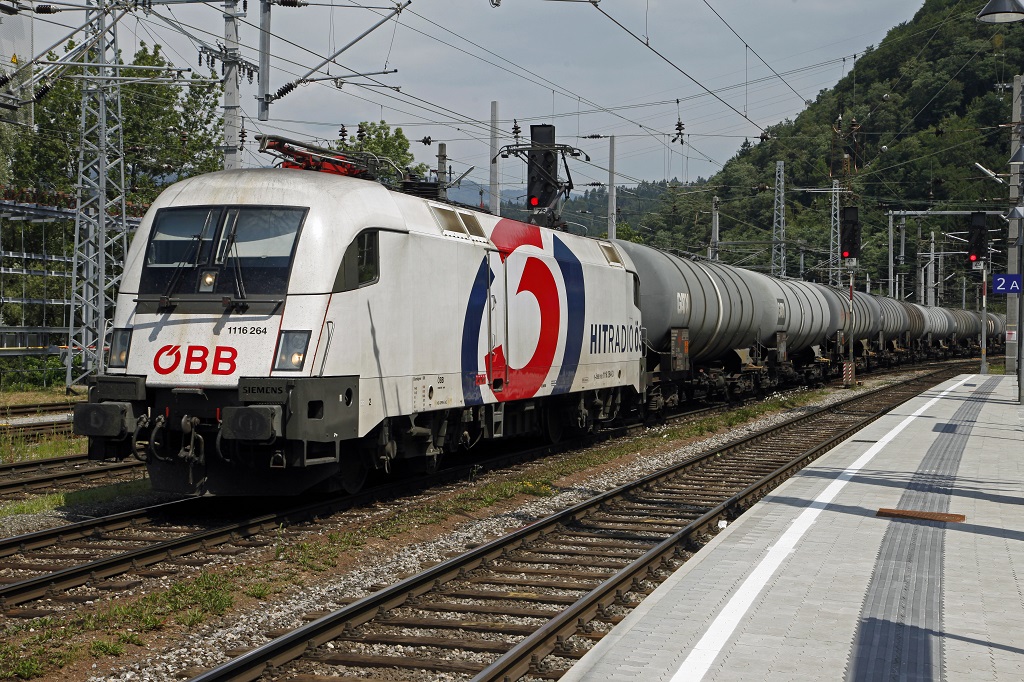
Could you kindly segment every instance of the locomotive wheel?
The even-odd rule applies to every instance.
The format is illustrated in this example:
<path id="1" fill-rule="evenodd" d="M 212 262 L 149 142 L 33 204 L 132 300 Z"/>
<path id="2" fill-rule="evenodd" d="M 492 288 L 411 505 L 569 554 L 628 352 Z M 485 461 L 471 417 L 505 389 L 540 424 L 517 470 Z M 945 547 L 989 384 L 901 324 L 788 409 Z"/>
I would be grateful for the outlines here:
<path id="1" fill-rule="evenodd" d="M 364 457 L 358 456 L 341 457 L 339 464 L 339 470 L 336 476 L 338 483 L 345 492 L 350 495 L 358 493 L 362 488 L 366 481 L 368 476 L 369 470 L 363 458 Z"/>
<path id="2" fill-rule="evenodd" d="M 555 406 L 549 406 L 545 412 L 545 425 L 544 429 L 547 440 L 552 444 L 557 444 L 562 440 L 564 433 L 564 425 L 561 411 Z"/>

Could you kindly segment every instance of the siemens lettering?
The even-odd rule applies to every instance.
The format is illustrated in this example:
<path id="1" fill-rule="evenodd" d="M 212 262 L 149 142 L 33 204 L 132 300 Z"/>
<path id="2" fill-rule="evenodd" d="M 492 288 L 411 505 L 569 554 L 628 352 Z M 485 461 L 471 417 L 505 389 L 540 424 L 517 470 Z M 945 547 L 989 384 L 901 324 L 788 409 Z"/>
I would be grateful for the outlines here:
<path id="1" fill-rule="evenodd" d="M 599 324 L 595 323 L 590 325 L 590 355 L 606 353 L 631 353 L 640 352 L 642 345 L 642 327 L 637 323 L 631 322 L 627 324 Z"/>

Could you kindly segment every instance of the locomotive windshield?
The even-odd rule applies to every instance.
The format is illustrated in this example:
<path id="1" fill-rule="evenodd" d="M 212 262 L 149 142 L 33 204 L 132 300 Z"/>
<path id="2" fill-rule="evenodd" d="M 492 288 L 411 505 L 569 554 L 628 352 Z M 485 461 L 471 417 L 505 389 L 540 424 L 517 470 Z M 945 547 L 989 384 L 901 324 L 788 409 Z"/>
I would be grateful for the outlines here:
<path id="1" fill-rule="evenodd" d="M 214 294 L 241 298 L 247 295 L 276 295 L 285 293 L 297 235 L 307 212 L 306 208 L 290 207 L 214 206 L 203 207 L 166 208 L 158 211 L 154 220 L 140 283 L 140 294 Z"/>

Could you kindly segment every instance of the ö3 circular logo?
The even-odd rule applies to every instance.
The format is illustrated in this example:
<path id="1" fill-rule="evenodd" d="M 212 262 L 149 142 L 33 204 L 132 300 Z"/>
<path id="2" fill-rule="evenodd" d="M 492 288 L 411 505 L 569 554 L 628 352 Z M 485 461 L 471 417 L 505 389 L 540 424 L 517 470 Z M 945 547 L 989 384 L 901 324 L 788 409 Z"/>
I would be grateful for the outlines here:
<path id="1" fill-rule="evenodd" d="M 582 345 L 585 304 L 585 294 L 582 265 L 562 239 L 552 234 L 549 255 L 553 257 L 558 269 L 551 268 L 548 261 L 533 255 L 525 256 L 518 286 L 509 280 L 507 292 L 493 292 L 495 275 L 487 258 L 482 259 L 472 289 L 463 329 L 462 350 L 463 386 L 466 404 L 483 404 L 481 384 L 490 384 L 497 400 L 506 401 L 528 398 L 537 394 L 555 361 L 559 339 L 565 340 L 561 367 L 551 394 L 568 392 L 577 369 Z M 524 293 L 532 295 L 536 300 L 540 316 L 537 343 L 528 361 L 521 367 L 510 367 L 502 342 L 491 347 L 487 326 L 487 306 L 490 294 L 501 296 L 507 305 L 513 297 Z M 490 239 L 497 247 L 502 267 L 518 248 L 531 247 L 546 252 L 540 227 L 506 219 L 497 222 Z M 482 358 L 479 353 L 481 330 L 487 334 L 487 351 Z M 560 289 L 564 290 L 566 305 L 566 324 L 563 330 Z"/>

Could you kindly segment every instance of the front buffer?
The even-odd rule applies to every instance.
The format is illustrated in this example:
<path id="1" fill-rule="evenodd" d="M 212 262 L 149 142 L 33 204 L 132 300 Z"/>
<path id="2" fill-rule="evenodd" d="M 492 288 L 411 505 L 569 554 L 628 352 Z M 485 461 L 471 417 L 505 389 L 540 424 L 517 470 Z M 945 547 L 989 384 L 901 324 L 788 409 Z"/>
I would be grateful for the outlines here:
<path id="1" fill-rule="evenodd" d="M 123 459 L 133 455 L 147 464 L 154 489 L 191 495 L 295 495 L 313 488 L 329 490 L 357 488 L 365 476 L 364 455 L 358 447 L 358 377 L 278 378 L 240 378 L 237 389 L 147 387 L 143 376 L 99 376 L 90 389 L 90 402 L 75 406 L 73 432 L 89 437 L 89 459 Z"/>

